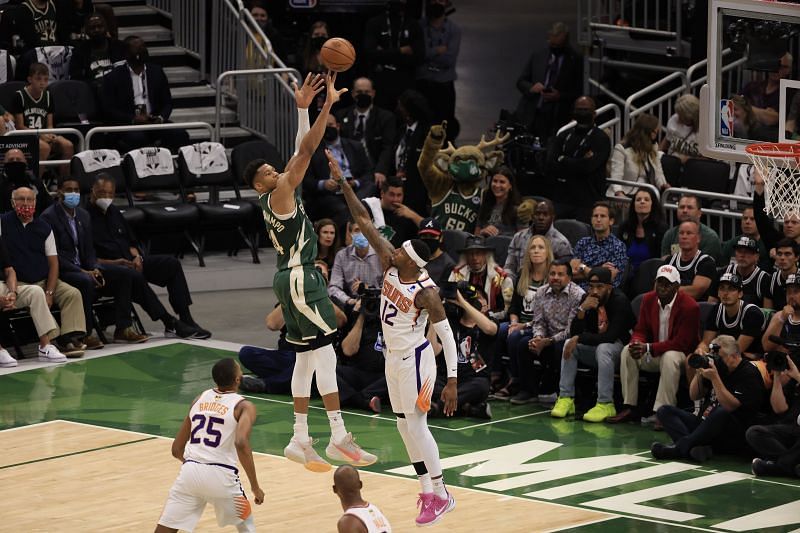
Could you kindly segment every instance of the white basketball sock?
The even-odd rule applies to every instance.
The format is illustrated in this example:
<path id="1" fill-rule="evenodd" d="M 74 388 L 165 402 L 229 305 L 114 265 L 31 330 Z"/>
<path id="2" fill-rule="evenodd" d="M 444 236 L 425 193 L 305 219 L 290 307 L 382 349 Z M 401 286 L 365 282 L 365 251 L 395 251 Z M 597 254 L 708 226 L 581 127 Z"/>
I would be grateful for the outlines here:
<path id="1" fill-rule="evenodd" d="M 341 412 L 339 409 L 334 411 L 327 411 L 331 430 L 332 439 L 336 442 L 341 442 L 347 437 L 347 433 Z"/>
<path id="2" fill-rule="evenodd" d="M 431 479 L 433 488 L 433 492 L 437 495 L 436 496 L 442 499 L 447 499 L 447 491 L 443 480 L 443 476 L 440 475 L 439 477 Z"/>
<path id="3" fill-rule="evenodd" d="M 294 412 L 295 422 L 293 426 L 294 438 L 299 441 L 305 444 L 310 440 L 308 429 L 308 425 L 307 421 L 308 415 Z"/>

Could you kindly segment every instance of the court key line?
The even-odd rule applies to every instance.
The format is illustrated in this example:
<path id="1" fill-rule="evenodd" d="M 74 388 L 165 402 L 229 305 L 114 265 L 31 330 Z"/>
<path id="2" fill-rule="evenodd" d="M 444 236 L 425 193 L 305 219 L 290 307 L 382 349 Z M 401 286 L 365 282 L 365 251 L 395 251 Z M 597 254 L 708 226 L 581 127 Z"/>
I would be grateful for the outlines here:
<path id="1" fill-rule="evenodd" d="M 155 435 L 150 437 L 119 443 L 83 450 L 36 459 L 7 465 L 0 466 L 0 470 L 46 461 L 88 453 L 139 443 L 156 439 Z"/>

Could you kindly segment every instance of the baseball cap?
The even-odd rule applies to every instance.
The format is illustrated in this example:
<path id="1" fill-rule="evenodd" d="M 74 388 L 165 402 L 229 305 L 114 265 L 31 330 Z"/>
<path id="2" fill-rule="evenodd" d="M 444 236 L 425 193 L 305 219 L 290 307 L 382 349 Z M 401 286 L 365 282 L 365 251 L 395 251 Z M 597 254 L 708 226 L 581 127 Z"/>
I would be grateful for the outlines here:
<path id="1" fill-rule="evenodd" d="M 590 270 L 587 280 L 591 283 L 592 282 L 598 282 L 606 284 L 612 284 L 612 278 L 610 270 L 604 267 L 595 267 Z"/>
<path id="2" fill-rule="evenodd" d="M 746 236 L 741 236 L 737 241 L 735 245 L 735 249 L 738 248 L 744 248 L 756 252 L 760 251 L 759 250 L 757 243 L 755 240 Z"/>
<path id="3" fill-rule="evenodd" d="M 656 279 L 660 278 L 664 278 L 673 283 L 680 283 L 680 277 L 677 268 L 671 265 L 662 265 L 658 270 L 656 275 Z"/>
<path id="4" fill-rule="evenodd" d="M 738 289 L 742 289 L 742 281 L 740 277 L 734 273 L 726 272 L 719 279 L 719 284 L 728 283 L 732 285 Z"/>
<path id="5" fill-rule="evenodd" d="M 438 238 L 442 234 L 442 230 L 441 225 L 437 219 L 430 217 L 422 220 L 419 225 L 418 236 L 422 237 L 425 236 L 430 236 L 434 238 Z"/>

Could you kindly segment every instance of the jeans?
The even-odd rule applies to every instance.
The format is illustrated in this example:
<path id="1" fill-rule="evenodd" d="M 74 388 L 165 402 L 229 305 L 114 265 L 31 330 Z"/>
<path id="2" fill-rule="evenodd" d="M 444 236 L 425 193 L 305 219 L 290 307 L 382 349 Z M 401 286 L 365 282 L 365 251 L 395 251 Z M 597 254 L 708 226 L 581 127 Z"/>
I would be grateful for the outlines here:
<path id="1" fill-rule="evenodd" d="M 612 343 L 602 343 L 596 346 L 578 344 L 569 359 L 561 358 L 561 374 L 559 386 L 559 396 L 574 398 L 575 394 L 575 380 L 579 362 L 598 369 L 598 403 L 613 403 L 614 367 L 619 364 L 620 355 L 624 345 L 619 341 Z"/>
<path id="2" fill-rule="evenodd" d="M 792 423 L 790 424 L 758 425 L 750 427 L 745 434 L 747 442 L 757 455 L 775 460 L 776 464 L 789 475 L 794 475 L 794 469 L 800 462 L 800 425 Z"/>

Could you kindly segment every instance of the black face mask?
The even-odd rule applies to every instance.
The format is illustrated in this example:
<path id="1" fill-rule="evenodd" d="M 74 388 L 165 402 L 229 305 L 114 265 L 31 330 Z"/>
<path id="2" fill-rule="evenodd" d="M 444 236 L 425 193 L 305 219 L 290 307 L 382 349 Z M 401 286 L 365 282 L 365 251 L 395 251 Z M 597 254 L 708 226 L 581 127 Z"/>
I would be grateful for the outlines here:
<path id="1" fill-rule="evenodd" d="M 427 5 L 426 11 L 428 19 L 437 19 L 441 17 L 445 14 L 445 6 L 441 4 L 435 3 L 431 3 Z"/>
<path id="2" fill-rule="evenodd" d="M 321 50 L 324 44 L 328 39 L 327 37 L 323 36 L 319 36 L 315 37 L 312 37 L 311 40 L 311 47 L 317 50 Z"/>
<path id="3" fill-rule="evenodd" d="M 328 142 L 333 142 L 337 140 L 339 135 L 337 128 L 332 126 L 327 126 L 325 129 L 324 140 Z"/>
<path id="4" fill-rule="evenodd" d="M 421 239 L 428 247 L 431 253 L 432 254 L 436 252 L 440 247 L 441 243 L 438 239 L 433 239 L 423 238 L 425 239 Z"/>
<path id="5" fill-rule="evenodd" d="M 368 108 L 372 105 L 373 99 L 371 95 L 363 93 L 355 94 L 355 101 L 358 108 L 364 109 Z"/>
<path id="6" fill-rule="evenodd" d="M 27 175 L 27 164 L 24 162 L 9 162 L 4 165 L 4 172 L 11 183 L 17 186 L 28 185 L 30 181 Z"/>
<path id="7" fill-rule="evenodd" d="M 587 110 L 575 110 L 573 113 L 573 117 L 580 127 L 581 126 L 587 128 L 591 127 L 593 123 L 594 119 L 594 112 Z"/>

